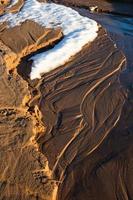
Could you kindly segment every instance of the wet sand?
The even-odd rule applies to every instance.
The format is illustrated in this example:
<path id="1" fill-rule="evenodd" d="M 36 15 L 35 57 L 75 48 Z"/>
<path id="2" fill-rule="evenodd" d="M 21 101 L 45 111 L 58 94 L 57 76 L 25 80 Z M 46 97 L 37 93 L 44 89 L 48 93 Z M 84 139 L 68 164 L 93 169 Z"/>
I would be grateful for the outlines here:
<path id="1" fill-rule="evenodd" d="M 42 76 L 40 80 L 31 81 L 29 78 L 29 70 L 26 69 L 32 64 L 27 61 L 32 55 L 38 53 L 38 48 L 28 52 L 26 57 L 22 57 L 19 65 L 10 70 L 5 66 L 2 51 L 0 57 L 0 135 L 1 139 L 0 148 L 1 159 L 0 174 L 0 199 L 9 200 L 56 200 L 105 200 L 132 199 L 133 195 L 133 163 L 132 159 L 133 149 L 132 145 L 133 139 L 133 125 L 132 121 L 133 105 L 132 68 L 133 60 L 131 55 L 132 49 L 132 31 L 127 27 L 131 28 L 132 22 L 124 19 L 124 27 L 123 20 L 114 16 L 93 14 L 83 9 L 77 9 L 80 13 L 96 20 L 107 29 L 107 33 L 102 27 L 99 29 L 98 36 L 94 42 L 85 46 L 73 59 L 63 66 L 56 69 Z M 5 31 L 7 25 L 2 25 L 0 29 Z M 115 27 L 115 22 L 119 22 L 119 26 Z M 51 48 L 50 43 L 47 43 L 47 48 Z M 39 35 L 36 38 L 38 41 Z"/>
<path id="2" fill-rule="evenodd" d="M 95 174 L 98 167 L 96 167 L 109 158 L 108 163 L 111 161 L 110 154 L 117 154 L 118 149 L 123 147 L 116 148 L 116 145 L 104 146 L 104 143 L 110 143 L 109 137 L 112 129 L 116 126 L 121 116 L 122 109 L 126 99 L 127 94 L 125 90 L 121 85 L 118 78 L 121 71 L 125 63 L 125 57 L 116 49 L 111 41 L 102 29 L 98 37 L 94 43 L 87 47 L 70 63 L 63 68 L 51 75 L 44 77 L 44 82 L 39 85 L 42 99 L 39 103 L 39 108 L 43 116 L 43 121 L 47 128 L 45 134 L 39 137 L 38 141 L 41 151 L 46 153 L 53 175 L 60 181 L 57 199 L 74 199 L 78 200 L 85 199 L 103 199 L 103 191 L 99 189 L 100 182 L 106 178 L 106 175 L 101 177 L 98 184 L 96 184 L 97 180 L 92 174 Z M 115 191 L 108 192 L 109 188 L 107 188 L 105 195 L 110 199 L 115 199 Z M 112 163 L 111 165 L 108 170 L 112 170 Z M 114 144 L 117 142 L 114 140 Z"/>

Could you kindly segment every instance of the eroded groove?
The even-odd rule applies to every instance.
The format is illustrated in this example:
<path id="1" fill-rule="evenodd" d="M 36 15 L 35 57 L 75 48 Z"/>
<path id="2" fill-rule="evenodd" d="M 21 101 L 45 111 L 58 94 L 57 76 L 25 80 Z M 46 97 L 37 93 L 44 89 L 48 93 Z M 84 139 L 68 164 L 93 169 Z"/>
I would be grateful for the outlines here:
<path id="1" fill-rule="evenodd" d="M 0 146 L 2 160 L 6 160 L 1 167 L 2 174 L 0 174 L 1 185 L 0 190 L 2 191 L 0 198 L 31 200 L 29 199 L 68 200 L 104 200 L 131 199 L 132 195 L 132 183 L 133 165 L 131 157 L 133 150 L 132 145 L 133 139 L 132 128 L 132 114 L 133 110 L 132 93 L 132 89 L 127 91 L 121 84 L 119 78 L 122 71 L 125 65 L 125 57 L 116 47 L 103 28 L 99 28 L 98 37 L 91 44 L 87 44 L 83 49 L 66 64 L 50 72 L 43 75 L 41 79 L 31 81 L 29 78 L 30 71 L 28 67 L 30 64 L 29 59 L 32 55 L 40 52 L 40 47 L 36 46 L 39 50 L 29 51 L 26 57 L 23 53 L 21 62 L 16 64 L 13 69 L 1 68 L 1 76 L 0 81 L 1 85 L 0 96 L 0 128 L 1 148 Z M 49 40 L 46 46 L 50 49 L 51 39 L 56 34 L 55 30 L 47 30 L 49 33 L 39 35 L 39 39 L 36 40 L 36 36 L 29 32 L 28 37 L 34 44 L 39 45 L 46 44 L 45 40 Z M 1 51 L 10 52 L 10 48 L 3 45 Z M 56 43 L 62 38 L 62 34 L 59 29 L 59 37 Z M 5 29 L 5 25 L 1 27 L 2 33 Z"/>

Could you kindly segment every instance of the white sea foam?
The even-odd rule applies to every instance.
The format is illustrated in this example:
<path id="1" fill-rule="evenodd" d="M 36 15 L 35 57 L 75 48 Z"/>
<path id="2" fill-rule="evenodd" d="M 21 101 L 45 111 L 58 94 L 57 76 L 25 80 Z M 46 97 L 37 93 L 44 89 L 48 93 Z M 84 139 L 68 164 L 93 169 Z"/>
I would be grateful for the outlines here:
<path id="1" fill-rule="evenodd" d="M 33 63 L 31 72 L 30 77 L 31 79 L 40 78 L 42 74 L 46 73 L 64 64 L 73 56 L 81 50 L 84 45 L 88 43 L 93 41 L 97 36 L 98 27 L 97 23 L 93 20 L 82 16 L 77 12 L 71 8 L 56 4 L 52 3 L 40 3 L 35 0 L 26 0 L 23 9 L 19 13 L 13 14 L 10 13 L 5 15 L 0 18 L 0 22 L 7 20 L 12 27 L 18 25 L 23 22 L 27 19 L 33 20 L 43 26 L 48 27 L 56 28 L 57 27 L 61 27 L 63 31 L 64 37 L 55 47 L 49 50 L 42 53 L 36 55 L 32 57 Z"/>

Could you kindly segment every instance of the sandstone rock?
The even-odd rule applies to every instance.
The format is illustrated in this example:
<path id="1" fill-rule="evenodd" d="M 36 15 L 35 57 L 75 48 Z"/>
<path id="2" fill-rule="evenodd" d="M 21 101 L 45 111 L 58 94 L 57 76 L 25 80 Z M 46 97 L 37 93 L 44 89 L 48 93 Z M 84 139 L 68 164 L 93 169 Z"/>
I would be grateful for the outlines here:
<path id="1" fill-rule="evenodd" d="M 9 5 L 10 1 L 11 0 L 0 0 L 0 7 L 2 5 L 6 6 Z"/>
<path id="2" fill-rule="evenodd" d="M 15 13 L 20 11 L 24 4 L 24 0 L 18 0 L 16 4 L 10 6 L 7 10 L 7 12 L 11 13 Z"/>
<path id="3" fill-rule="evenodd" d="M 0 32 L 0 40 L 3 45 L 1 45 L 1 49 L 3 53 L 3 58 L 8 69 L 11 69 L 17 66 L 22 58 L 42 48 L 47 46 L 52 45 L 60 39 L 63 35 L 60 29 L 52 30 L 54 29 L 45 28 L 34 22 L 28 20 L 23 23 L 19 26 L 17 26 L 13 28 L 4 29 L 4 30 Z"/>
<path id="4" fill-rule="evenodd" d="M 95 41 L 87 45 L 67 63 L 60 67 L 46 74 L 40 79 L 35 82 L 28 79 L 24 80 L 14 69 L 19 63 L 23 64 L 23 68 L 24 74 L 26 69 L 26 61 L 28 64 L 28 56 L 38 53 L 38 50 L 44 47 L 49 47 L 62 38 L 62 33 L 60 29 L 55 30 L 51 29 L 47 29 L 32 21 L 26 21 L 19 26 L 12 28 L 8 28 L 7 22 L 0 24 L 0 139 L 0 199 L 13 200 L 34 200 L 39 199 L 52 200 L 52 194 L 58 182 L 59 187 L 54 199 L 63 200 L 77 200 L 96 199 L 101 200 L 132 199 L 133 161 L 132 162 L 133 149 L 133 136 L 132 132 L 133 128 L 132 121 L 133 106 L 132 102 L 128 102 L 127 96 L 127 92 L 122 86 L 119 80 L 120 73 L 125 65 L 125 57 L 116 47 L 103 28 L 99 28 L 98 36 Z"/>

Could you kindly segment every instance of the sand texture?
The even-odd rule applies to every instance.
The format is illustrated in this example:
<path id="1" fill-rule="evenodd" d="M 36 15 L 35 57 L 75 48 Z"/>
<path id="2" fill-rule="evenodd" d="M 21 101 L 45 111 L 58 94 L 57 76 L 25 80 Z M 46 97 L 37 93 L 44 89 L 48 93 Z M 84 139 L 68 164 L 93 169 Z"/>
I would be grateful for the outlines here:
<path id="1" fill-rule="evenodd" d="M 132 23 L 126 19 L 124 25 L 120 18 L 114 19 L 108 15 L 100 14 L 92 14 L 87 9 L 79 8 L 80 1 L 75 0 L 73 5 L 77 6 L 76 10 L 83 16 L 91 18 L 97 21 L 98 25 L 97 35 L 93 41 L 87 43 L 73 56 L 65 63 L 46 73 L 41 74 L 41 78 L 32 80 L 30 74 L 33 66 L 34 58 L 41 53 L 55 49 L 63 41 L 66 36 L 64 30 L 61 26 L 53 27 L 46 27 L 32 20 L 28 19 L 15 26 L 10 26 L 8 20 L 0 23 L 0 200 L 132 200 L 133 196 L 133 162 L 132 158 L 133 152 L 133 123 L 132 119 L 133 109 L 133 74 L 132 69 L 133 65 L 132 52 L 133 48 L 132 43 L 133 41 L 131 27 Z M 9 9 L 21 2 L 12 1 L 7 4 L 2 5 Z M 66 4 L 70 6 L 70 0 L 58 1 Z M 115 27 L 116 21 L 120 23 Z M 83 1 L 89 6 L 88 1 Z M 42 4 L 46 2 L 38 0 Z M 21 8 L 16 11 L 20 13 Z"/>

